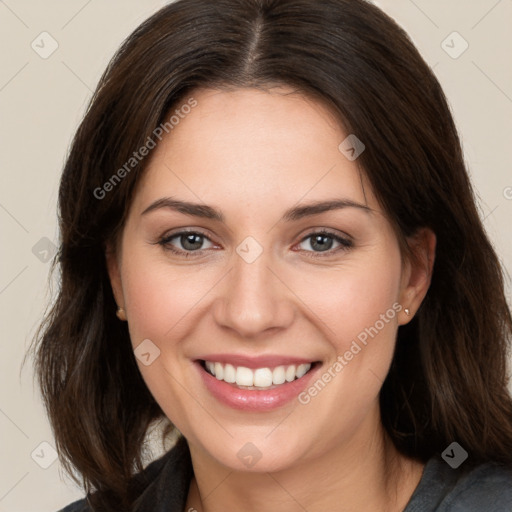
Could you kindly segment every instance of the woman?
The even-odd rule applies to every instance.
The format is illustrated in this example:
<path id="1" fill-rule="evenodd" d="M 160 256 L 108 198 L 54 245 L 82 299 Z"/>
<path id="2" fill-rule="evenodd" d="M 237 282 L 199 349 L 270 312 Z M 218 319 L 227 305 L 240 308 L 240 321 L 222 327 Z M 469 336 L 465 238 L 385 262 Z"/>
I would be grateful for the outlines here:
<path id="1" fill-rule="evenodd" d="M 60 293 L 38 336 L 37 371 L 62 462 L 81 476 L 88 497 L 67 507 L 66 511 L 348 510 L 353 511 L 509 511 L 512 506 L 512 401 L 507 389 L 507 349 L 512 329 L 500 265 L 479 219 L 453 120 L 439 84 L 404 32 L 376 7 L 361 0 L 179 0 L 156 13 L 129 37 L 106 70 L 73 143 L 62 177 L 59 200 L 62 241 L 59 260 L 62 280 Z M 164 418 L 178 439 L 174 448 L 142 470 L 147 430 Z"/>

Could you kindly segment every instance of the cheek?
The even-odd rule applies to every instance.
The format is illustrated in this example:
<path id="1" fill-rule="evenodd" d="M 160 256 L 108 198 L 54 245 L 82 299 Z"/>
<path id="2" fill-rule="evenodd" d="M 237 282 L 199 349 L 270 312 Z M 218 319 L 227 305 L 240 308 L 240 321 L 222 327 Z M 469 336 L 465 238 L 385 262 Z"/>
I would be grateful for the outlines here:
<path id="1" fill-rule="evenodd" d="M 189 432 L 188 425 L 193 422 L 189 415 L 194 413 L 190 406 L 190 396 L 183 389 L 194 389 L 190 374 L 190 362 L 184 354 L 187 340 L 194 338 L 195 319 L 206 297 L 218 278 L 206 269 L 201 272 L 191 267 L 174 267 L 146 250 L 132 250 L 123 268 L 123 290 L 128 318 L 128 324 L 132 346 L 136 349 L 143 340 L 149 340 L 159 348 L 158 356 L 147 366 L 140 360 L 136 361 L 145 383 L 165 413 L 182 432 Z"/>
<path id="2" fill-rule="evenodd" d="M 142 348 L 149 345 L 141 345 L 144 340 L 151 340 L 149 346 L 156 355 L 149 365 L 145 365 L 142 359 L 137 360 L 138 367 L 149 390 L 168 418 L 185 434 L 192 435 L 190 425 L 197 424 L 197 410 L 190 406 L 190 395 L 188 390 L 194 390 L 197 385 L 188 352 L 197 340 L 200 319 L 208 309 L 209 300 L 223 274 L 205 266 L 200 270 L 194 265 L 174 265 L 144 248 L 138 251 L 135 249 L 130 252 L 130 257 L 123 269 L 123 290 L 128 318 L 128 325 L 132 345 L 137 356 L 139 344 Z M 144 353 L 145 348 L 139 352 Z"/>
<path id="3" fill-rule="evenodd" d="M 123 269 L 123 290 L 127 312 L 129 317 L 129 324 L 132 341 L 134 345 L 146 338 L 162 341 L 166 339 L 166 345 L 170 340 L 181 338 L 188 323 L 188 315 L 192 314 L 195 307 L 199 306 L 215 282 L 215 276 L 207 270 L 199 271 L 191 266 L 174 267 L 151 254 L 145 251 L 138 253 L 132 253 L 129 262 Z"/>
<path id="4" fill-rule="evenodd" d="M 400 289 L 401 263 L 399 253 L 388 247 L 379 257 L 355 260 L 335 273 L 309 280 L 298 293 L 304 300 L 323 322 L 323 331 L 330 347 L 329 357 L 317 379 L 299 397 L 299 402 L 305 406 L 304 414 L 315 419 L 319 425 L 329 424 L 331 433 L 336 436 L 341 432 L 348 436 L 358 429 L 363 419 L 375 405 L 393 357 L 400 306 L 398 302 Z M 333 441 L 332 435 L 325 435 L 323 449 Z"/>
<path id="5" fill-rule="evenodd" d="M 394 337 L 397 318 L 396 306 L 399 295 L 399 273 L 388 267 L 384 269 L 379 267 L 374 269 L 367 268 L 359 275 L 353 275 L 348 278 L 343 296 L 337 297 L 343 308 L 344 314 L 337 316 L 338 320 L 336 326 L 339 331 L 344 333 L 340 350 L 349 350 L 348 341 L 352 346 L 352 341 L 357 339 L 364 345 L 369 336 L 372 339 L 378 336 L 382 347 L 389 351 L 394 344 Z"/>
<path id="6" fill-rule="evenodd" d="M 339 355 L 350 349 L 351 342 L 359 336 L 364 342 L 364 336 L 370 329 L 374 337 L 376 335 L 373 326 L 377 328 L 380 339 L 387 338 L 393 346 L 399 306 L 398 301 L 400 294 L 401 262 L 399 253 L 391 247 L 369 257 L 348 259 L 341 265 L 327 272 L 318 272 L 304 276 L 297 274 L 294 278 L 294 290 L 307 307 L 303 311 L 311 310 L 311 319 L 317 325 L 324 325 L 323 331 Z M 392 350 L 392 346 L 387 346 L 387 351 Z"/>

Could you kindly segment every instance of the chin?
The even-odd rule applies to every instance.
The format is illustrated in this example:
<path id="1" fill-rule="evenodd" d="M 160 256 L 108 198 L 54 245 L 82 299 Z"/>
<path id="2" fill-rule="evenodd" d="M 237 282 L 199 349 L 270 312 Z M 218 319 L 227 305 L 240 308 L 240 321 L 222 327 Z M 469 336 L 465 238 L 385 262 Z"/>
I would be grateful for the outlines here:
<path id="1" fill-rule="evenodd" d="M 208 454 L 220 464 L 233 471 L 257 473 L 270 472 L 276 472 L 288 469 L 298 464 L 304 453 L 304 442 L 299 440 L 295 442 L 291 440 L 289 435 L 283 436 L 276 432 L 269 434 L 272 430 L 267 428 L 259 435 L 236 435 L 228 439 L 222 444 L 217 443 L 213 444 L 207 442 L 201 446 Z"/>

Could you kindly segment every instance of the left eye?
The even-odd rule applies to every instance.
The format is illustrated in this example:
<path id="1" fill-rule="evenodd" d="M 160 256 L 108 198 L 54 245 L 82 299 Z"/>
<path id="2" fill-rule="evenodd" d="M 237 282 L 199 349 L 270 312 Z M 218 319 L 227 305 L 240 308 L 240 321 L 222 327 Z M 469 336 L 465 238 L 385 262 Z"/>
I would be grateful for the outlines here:
<path id="1" fill-rule="evenodd" d="M 315 253 L 330 251 L 335 243 L 339 245 L 334 248 L 333 252 L 339 249 L 348 248 L 352 246 L 351 240 L 349 240 L 328 232 L 317 232 L 306 236 L 298 245 L 308 252 L 317 252 Z M 309 251 L 303 247 L 303 244 L 308 244 L 312 251 Z"/>

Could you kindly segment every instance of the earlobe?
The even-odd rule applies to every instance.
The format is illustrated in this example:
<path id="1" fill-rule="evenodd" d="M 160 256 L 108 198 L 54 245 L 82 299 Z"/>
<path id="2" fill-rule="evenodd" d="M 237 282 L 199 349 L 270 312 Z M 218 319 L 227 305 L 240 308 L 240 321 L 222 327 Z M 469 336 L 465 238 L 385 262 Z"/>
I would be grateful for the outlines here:
<path id="1" fill-rule="evenodd" d="M 404 314 L 399 323 L 402 325 L 407 323 L 414 317 L 426 295 L 430 286 L 434 266 L 436 245 L 436 235 L 430 228 L 421 228 L 411 237 L 407 241 L 411 252 L 407 262 L 406 281 L 403 285 L 401 293 L 401 303 L 404 309 Z"/>
<path id="2" fill-rule="evenodd" d="M 123 321 L 127 321 L 126 313 L 124 309 L 125 308 L 119 307 L 118 308 L 116 312 L 116 316 L 117 316 L 119 320 Z"/>

